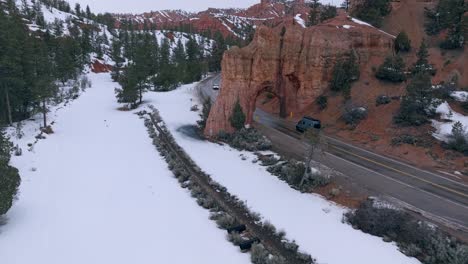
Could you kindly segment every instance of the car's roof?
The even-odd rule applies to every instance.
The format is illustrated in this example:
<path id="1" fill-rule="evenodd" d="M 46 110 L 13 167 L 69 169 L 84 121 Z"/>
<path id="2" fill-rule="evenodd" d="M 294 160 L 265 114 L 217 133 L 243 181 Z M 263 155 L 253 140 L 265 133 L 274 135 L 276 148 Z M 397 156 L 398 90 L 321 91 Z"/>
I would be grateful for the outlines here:
<path id="1" fill-rule="evenodd" d="M 316 121 L 320 122 L 320 120 L 307 116 L 304 116 L 303 119 L 307 119 L 312 121 Z"/>

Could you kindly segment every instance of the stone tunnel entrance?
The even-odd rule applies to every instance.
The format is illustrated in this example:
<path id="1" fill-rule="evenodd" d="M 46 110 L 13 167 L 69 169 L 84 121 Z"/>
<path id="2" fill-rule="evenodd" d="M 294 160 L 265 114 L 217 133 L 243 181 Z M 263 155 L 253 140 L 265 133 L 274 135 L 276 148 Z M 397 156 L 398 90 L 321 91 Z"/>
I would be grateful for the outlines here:
<path id="1" fill-rule="evenodd" d="M 248 104 L 248 108 L 246 112 L 247 116 L 246 124 L 252 124 L 253 121 L 256 121 L 254 114 L 257 108 L 269 113 L 282 117 L 286 117 L 287 116 L 285 104 L 286 101 L 284 96 L 282 96 L 278 88 L 275 89 L 274 84 L 268 81 L 261 84 L 260 86 L 249 100 Z"/>

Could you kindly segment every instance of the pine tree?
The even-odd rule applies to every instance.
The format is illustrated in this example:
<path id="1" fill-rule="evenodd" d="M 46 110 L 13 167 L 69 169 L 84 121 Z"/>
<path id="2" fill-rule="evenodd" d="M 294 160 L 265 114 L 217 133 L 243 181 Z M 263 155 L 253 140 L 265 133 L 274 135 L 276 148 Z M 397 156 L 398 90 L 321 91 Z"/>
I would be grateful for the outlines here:
<path id="1" fill-rule="evenodd" d="M 465 42 L 464 35 L 462 31 L 461 22 L 462 21 L 460 21 L 450 27 L 446 38 L 444 41 L 439 44 L 441 48 L 450 50 L 451 49 L 458 49 L 463 47 Z"/>
<path id="2" fill-rule="evenodd" d="M 344 93 L 345 97 L 349 97 L 352 83 L 356 81 L 360 78 L 360 74 L 359 65 L 355 56 L 352 51 L 351 54 L 346 58 L 340 59 L 334 67 L 332 75 L 331 85 L 331 90 L 336 91 L 340 91 Z"/>
<path id="3" fill-rule="evenodd" d="M 365 0 L 360 2 L 360 3 L 355 9 L 352 15 L 362 20 L 371 24 L 376 27 L 382 27 L 383 18 L 390 13 L 391 9 L 391 5 L 390 0 Z"/>
<path id="4" fill-rule="evenodd" d="M 202 74 L 201 55 L 200 47 L 197 42 L 194 38 L 189 38 L 189 39 L 186 45 L 187 61 L 185 75 L 184 79 L 184 83 L 190 83 L 201 80 Z"/>
<path id="5" fill-rule="evenodd" d="M 56 92 L 56 88 L 54 84 L 53 65 L 51 61 L 48 53 L 47 48 L 43 40 L 39 39 L 35 39 L 33 44 L 34 52 L 33 58 L 34 68 L 33 77 L 34 75 L 35 81 L 33 87 L 33 94 L 37 103 L 37 107 L 39 108 L 42 113 L 43 117 L 43 127 L 47 128 L 48 124 L 47 119 L 48 105 L 47 107 L 48 101 Z"/>
<path id="6" fill-rule="evenodd" d="M 423 40 L 417 53 L 418 60 L 417 61 L 413 66 L 412 71 L 413 74 L 426 74 L 435 75 L 436 71 L 432 65 L 429 62 L 428 57 L 429 59 L 429 54 L 425 40 Z"/>
<path id="7" fill-rule="evenodd" d="M 411 42 L 408 36 L 405 31 L 401 31 L 397 36 L 395 40 L 395 48 L 396 52 L 409 52 L 411 49 Z"/>
<path id="8" fill-rule="evenodd" d="M 86 18 L 91 19 L 92 19 L 93 15 L 92 17 L 92 13 L 88 4 L 86 7 Z"/>
<path id="9" fill-rule="evenodd" d="M 55 72 L 56 73 L 55 77 L 64 83 L 68 80 L 77 78 L 77 72 L 80 68 L 79 62 L 80 54 L 76 52 L 79 50 L 78 43 L 69 37 L 64 37 L 56 40 L 58 42 L 56 51 L 55 62 L 56 67 Z"/>
<path id="10" fill-rule="evenodd" d="M 178 79 L 176 74 L 174 70 L 174 65 L 171 60 L 170 55 L 170 44 L 168 38 L 163 38 L 159 51 L 159 66 L 160 68 L 159 73 L 155 79 L 154 82 L 155 89 L 161 91 L 168 91 L 174 89 L 178 86 Z"/>
<path id="11" fill-rule="evenodd" d="M 21 180 L 17 169 L 9 166 L 11 145 L 5 135 L 3 131 L 0 131 L 0 189 L 0 216 L 6 214 L 11 207 L 18 190 Z"/>
<path id="12" fill-rule="evenodd" d="M 21 19 L 16 11 L 10 8 L 10 13 L 8 18 L 2 9 L 0 12 L 0 95 L 2 99 L 0 103 L 4 103 L 4 107 L 1 108 L 7 111 L 1 111 L 6 114 L 5 118 L 9 124 L 12 124 L 15 110 L 15 105 L 13 101 L 13 94 L 21 89 L 24 84 L 23 78 L 23 71 L 21 63 L 22 51 L 21 46 L 27 36 L 21 23 Z"/>
<path id="13" fill-rule="evenodd" d="M 114 81 L 118 81 L 120 78 L 120 74 L 121 68 L 125 60 L 122 56 L 122 44 L 119 38 L 113 38 L 112 41 L 111 51 L 110 55 L 115 64 L 112 71 L 112 77 Z"/>
<path id="14" fill-rule="evenodd" d="M 62 35 L 64 31 L 63 24 L 61 20 L 57 18 L 55 18 L 53 25 L 54 34 L 57 36 L 61 36 Z"/>
<path id="15" fill-rule="evenodd" d="M 329 5 L 325 5 L 327 6 L 323 6 L 323 9 L 320 14 L 320 22 L 323 22 L 329 19 L 333 18 L 337 16 L 337 9 L 335 6 Z"/>
<path id="16" fill-rule="evenodd" d="M 239 100 L 237 100 L 237 101 L 232 112 L 230 119 L 231 126 L 237 130 L 244 128 L 246 120 L 246 117 L 240 104 Z"/>
<path id="17" fill-rule="evenodd" d="M 173 60 L 175 64 L 175 68 L 177 75 L 177 79 L 181 82 L 183 82 L 186 74 L 186 68 L 187 56 L 186 54 L 184 45 L 182 43 L 181 39 L 179 38 L 177 42 L 176 46 L 173 50 Z"/>
<path id="18" fill-rule="evenodd" d="M 320 5 L 319 0 L 312 0 L 312 3 L 309 5 L 311 6 L 309 16 L 308 26 L 311 26 L 316 25 L 319 23 L 320 13 Z"/>
<path id="19" fill-rule="evenodd" d="M 397 83 L 406 80 L 406 76 L 404 72 L 405 68 L 405 64 L 403 60 L 400 56 L 390 56 L 385 59 L 385 60 L 383 64 L 379 67 L 376 73 L 376 77 L 379 79 Z"/>
<path id="20" fill-rule="evenodd" d="M 117 96 L 118 102 L 123 103 L 128 103 L 132 109 L 137 107 L 140 96 L 138 86 L 138 77 L 135 66 L 131 63 L 127 68 L 125 72 L 121 76 L 119 82 L 122 86 L 122 89 L 116 89 Z"/>
<path id="21" fill-rule="evenodd" d="M 81 5 L 78 3 L 76 3 L 75 6 L 75 15 L 79 17 L 83 16 L 82 15 Z"/>
<path id="22" fill-rule="evenodd" d="M 398 124 L 413 126 L 418 126 L 429 122 L 429 118 L 433 117 L 435 113 L 433 105 L 432 86 L 430 75 L 426 73 L 418 73 L 407 87 L 407 95 L 403 98 L 399 112 L 395 118 L 395 122 Z"/>
<path id="23" fill-rule="evenodd" d="M 212 46 L 211 55 L 209 63 L 209 70 L 213 72 L 219 72 L 221 69 L 221 63 L 223 55 L 227 48 L 224 37 L 223 36 L 220 32 L 216 32 L 214 38 L 215 40 Z"/>

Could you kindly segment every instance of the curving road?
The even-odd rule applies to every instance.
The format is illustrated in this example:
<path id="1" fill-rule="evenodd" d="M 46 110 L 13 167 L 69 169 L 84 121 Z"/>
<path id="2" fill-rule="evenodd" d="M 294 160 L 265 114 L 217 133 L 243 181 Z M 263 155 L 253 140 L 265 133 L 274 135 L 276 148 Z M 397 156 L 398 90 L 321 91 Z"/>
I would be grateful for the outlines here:
<path id="1" fill-rule="evenodd" d="M 324 154 L 316 158 L 319 162 L 342 173 L 358 185 L 383 198 L 398 204 L 431 220 L 458 232 L 461 237 L 468 238 L 468 185 L 426 170 L 423 170 L 397 160 L 389 158 L 349 144 L 332 137 L 327 137 L 328 147 Z M 274 144 L 276 150 L 298 159 L 302 159 L 306 150 L 304 143 L 301 139 L 301 134 L 295 131 L 295 123 L 291 122 L 257 109 L 255 115 L 256 126 L 270 138 Z M 198 88 L 202 97 L 210 97 L 214 102 L 219 92 L 212 89 L 213 82 L 219 82 L 220 75 L 214 75 L 199 84 Z"/>

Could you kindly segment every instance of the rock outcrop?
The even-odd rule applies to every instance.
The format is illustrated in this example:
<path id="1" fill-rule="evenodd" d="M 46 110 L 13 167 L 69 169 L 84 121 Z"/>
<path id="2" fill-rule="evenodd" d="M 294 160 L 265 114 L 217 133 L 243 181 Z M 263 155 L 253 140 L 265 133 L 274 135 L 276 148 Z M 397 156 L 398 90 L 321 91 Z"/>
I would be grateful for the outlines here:
<path id="1" fill-rule="evenodd" d="M 240 49 L 235 47 L 225 53 L 222 64 L 222 86 L 219 96 L 210 113 L 205 132 L 206 136 L 214 136 L 221 131 L 232 132 L 232 128 L 229 121 L 234 105 L 239 101 L 247 117 L 247 124 L 252 124 L 257 97 L 263 92 L 267 91 L 279 99 L 280 115 L 285 116 L 292 112 L 301 112 L 314 103 L 315 99 L 328 89 L 334 66 L 338 60 L 352 53 L 356 55 L 361 66 L 365 66 L 373 57 L 383 58 L 393 52 L 394 37 L 375 28 L 341 14 L 341 15 L 325 23 L 314 27 L 304 28 L 292 20 L 275 28 L 259 27 L 256 32 L 253 42 L 247 47 Z"/>

